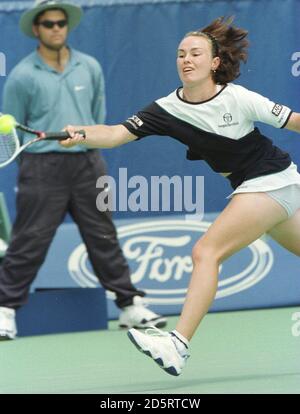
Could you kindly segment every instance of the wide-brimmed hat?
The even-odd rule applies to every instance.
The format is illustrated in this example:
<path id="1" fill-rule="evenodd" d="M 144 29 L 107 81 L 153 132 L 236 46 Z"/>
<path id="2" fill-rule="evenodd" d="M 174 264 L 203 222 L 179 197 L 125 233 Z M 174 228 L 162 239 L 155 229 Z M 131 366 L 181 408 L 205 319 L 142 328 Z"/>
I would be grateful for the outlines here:
<path id="1" fill-rule="evenodd" d="M 69 31 L 74 29 L 79 23 L 83 14 L 82 9 L 78 6 L 69 3 L 64 1 L 56 0 L 36 0 L 32 8 L 23 13 L 21 17 L 19 25 L 22 32 L 30 37 L 35 37 L 32 29 L 32 25 L 34 20 L 38 14 L 44 11 L 54 9 L 60 9 L 64 10 L 68 17 L 68 25 Z"/>

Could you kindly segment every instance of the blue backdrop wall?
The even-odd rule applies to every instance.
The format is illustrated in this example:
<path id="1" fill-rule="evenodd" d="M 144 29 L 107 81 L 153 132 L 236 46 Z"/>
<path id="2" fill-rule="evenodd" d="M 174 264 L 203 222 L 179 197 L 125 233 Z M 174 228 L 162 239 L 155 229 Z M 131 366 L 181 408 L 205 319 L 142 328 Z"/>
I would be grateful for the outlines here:
<path id="1" fill-rule="evenodd" d="M 94 1 L 73 1 L 83 6 L 85 13 L 82 23 L 70 36 L 70 45 L 94 56 L 102 63 L 107 83 L 108 115 L 107 123 L 119 123 L 153 100 L 168 93 L 179 86 L 175 63 L 177 46 L 183 35 L 188 31 L 200 28 L 220 15 L 236 15 L 236 24 L 248 29 L 251 46 L 248 63 L 242 68 L 242 74 L 237 82 L 295 110 L 300 112 L 300 48 L 299 44 L 300 32 L 299 18 L 300 0 L 238 0 L 234 1 L 210 0 L 187 1 L 183 0 L 165 1 L 112 0 Z M 128 176 L 141 175 L 148 177 L 152 175 L 205 175 L 205 212 L 220 211 L 226 204 L 226 196 L 230 191 L 229 183 L 219 176 L 211 172 L 203 162 L 190 162 L 185 159 L 185 147 L 173 140 L 153 137 L 113 150 L 103 151 L 108 163 L 110 175 L 117 177 L 119 167 L 128 167 Z M 0 1 L 0 22 L 1 32 L 0 55 L 0 95 L 7 76 L 16 63 L 32 50 L 36 45 L 35 41 L 27 38 L 19 32 L 18 23 L 21 13 L 33 3 L 26 1 Z M 300 163 L 300 138 L 297 134 L 264 126 L 259 127 L 284 149 L 289 151 L 296 163 Z M 0 191 L 4 191 L 12 220 L 15 214 L 15 188 L 17 169 L 16 165 L 0 170 Z M 116 217 L 130 216 L 134 213 L 117 213 Z"/>

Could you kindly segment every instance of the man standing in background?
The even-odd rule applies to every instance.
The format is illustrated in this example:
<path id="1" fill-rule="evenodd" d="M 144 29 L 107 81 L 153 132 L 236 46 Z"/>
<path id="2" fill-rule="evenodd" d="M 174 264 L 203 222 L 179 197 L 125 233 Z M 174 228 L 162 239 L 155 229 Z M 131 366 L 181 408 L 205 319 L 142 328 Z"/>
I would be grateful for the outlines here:
<path id="1" fill-rule="evenodd" d="M 146 308 L 143 298 L 145 293 L 136 289 L 132 284 L 130 278 L 130 271 L 119 244 L 110 212 L 99 212 L 96 207 L 96 198 L 99 191 L 96 187 L 96 182 L 99 177 L 106 174 L 105 162 L 98 151 L 79 146 L 69 149 L 63 149 L 56 141 L 38 143 L 28 148 L 28 152 L 23 152 L 20 158 L 17 203 L 17 215 L 13 228 L 11 241 L 0 269 L 0 339 L 13 339 L 16 335 L 15 310 L 26 302 L 31 284 L 44 261 L 55 232 L 68 212 L 78 226 L 95 273 L 104 288 L 114 292 L 116 296 L 116 304 L 121 310 L 119 321 L 121 327 L 136 327 L 141 328 L 151 326 L 162 327 L 166 325 L 166 319 Z M 82 16 L 81 8 L 72 4 L 56 0 L 40 1 L 35 2 L 34 6 L 23 14 L 20 21 L 21 30 L 28 36 L 37 38 L 39 42 L 38 48 L 18 64 L 11 72 L 5 85 L 2 112 L 12 114 L 18 121 L 38 130 L 59 130 L 68 123 L 85 125 L 104 123 L 105 117 L 105 102 L 104 81 L 101 66 L 94 58 L 68 47 L 66 43 L 68 32 L 78 25 Z M 25 134 L 23 138 L 24 143 L 29 138 Z"/>

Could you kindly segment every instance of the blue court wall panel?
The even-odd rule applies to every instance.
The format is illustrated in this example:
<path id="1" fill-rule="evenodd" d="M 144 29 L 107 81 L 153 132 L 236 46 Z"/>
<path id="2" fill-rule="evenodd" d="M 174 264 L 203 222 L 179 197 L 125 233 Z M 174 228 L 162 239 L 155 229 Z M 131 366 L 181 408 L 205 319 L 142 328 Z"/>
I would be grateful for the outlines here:
<path id="1" fill-rule="evenodd" d="M 108 123 L 119 123 L 155 99 L 169 93 L 180 84 L 176 72 L 176 49 L 181 38 L 188 31 L 202 27 L 218 16 L 225 15 L 236 15 L 236 24 L 248 29 L 251 43 L 248 63 L 242 67 L 242 75 L 237 82 L 267 96 L 274 101 L 288 105 L 299 112 L 300 53 L 299 44 L 300 33 L 299 16 L 300 0 L 250 0 L 227 1 L 139 1 L 135 0 L 121 1 L 116 0 L 90 1 L 74 1 L 84 7 L 85 15 L 81 24 L 70 36 L 70 45 L 96 57 L 103 65 L 107 86 L 108 110 Z M 225 198 L 230 191 L 229 183 L 209 169 L 203 162 L 190 162 L 185 159 L 185 147 L 174 140 L 168 138 L 151 137 L 113 150 L 103 151 L 107 160 L 110 174 L 117 178 L 119 167 L 128 167 L 128 176 L 142 175 L 148 178 L 152 175 L 205 175 L 205 209 L 207 213 L 222 210 L 227 202 Z M 35 41 L 23 36 L 18 29 L 18 23 L 21 13 L 33 2 L 27 1 L 0 1 L 0 19 L 1 35 L 0 46 L 1 60 L 0 92 L 1 96 L 6 77 L 17 62 L 30 52 L 36 45 Z M 299 136 L 291 132 L 258 125 L 261 129 L 283 148 L 290 152 L 295 162 L 300 163 Z M 0 190 L 4 192 L 12 219 L 15 215 L 15 187 L 17 167 L 14 165 L 0 171 Z M 125 212 L 114 215 L 118 218 L 134 218 L 136 213 Z"/>
<path id="2" fill-rule="evenodd" d="M 142 218 L 134 220 L 130 219 L 116 220 L 120 242 L 132 272 L 132 280 L 136 287 L 146 291 L 152 309 L 166 315 L 178 314 L 182 307 L 192 269 L 191 252 L 193 244 L 207 229 L 216 216 L 215 214 L 206 214 L 201 221 L 187 220 L 186 216 L 159 217 L 146 219 Z M 220 272 L 217 295 L 211 307 L 212 312 L 300 305 L 299 257 L 291 254 L 269 238 L 263 237 L 224 262 L 220 268 Z M 65 223 L 58 230 L 46 260 L 31 288 L 32 293 L 35 289 L 72 288 L 98 288 L 99 284 L 88 259 L 86 249 L 81 240 L 76 226 L 72 223 Z M 107 310 L 109 319 L 116 319 L 119 313 L 112 292 L 107 292 Z"/>

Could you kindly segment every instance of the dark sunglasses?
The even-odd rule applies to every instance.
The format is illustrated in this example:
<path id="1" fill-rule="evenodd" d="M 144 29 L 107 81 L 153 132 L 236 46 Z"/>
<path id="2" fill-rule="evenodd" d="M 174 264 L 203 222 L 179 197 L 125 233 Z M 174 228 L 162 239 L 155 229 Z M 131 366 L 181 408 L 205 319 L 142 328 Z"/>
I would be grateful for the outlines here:
<path id="1" fill-rule="evenodd" d="M 52 29 L 56 25 L 60 28 L 61 28 L 65 27 L 68 23 L 69 22 L 65 19 L 63 19 L 61 20 L 53 21 L 49 20 L 45 20 L 38 23 L 38 25 L 42 25 L 44 27 L 48 29 Z"/>

